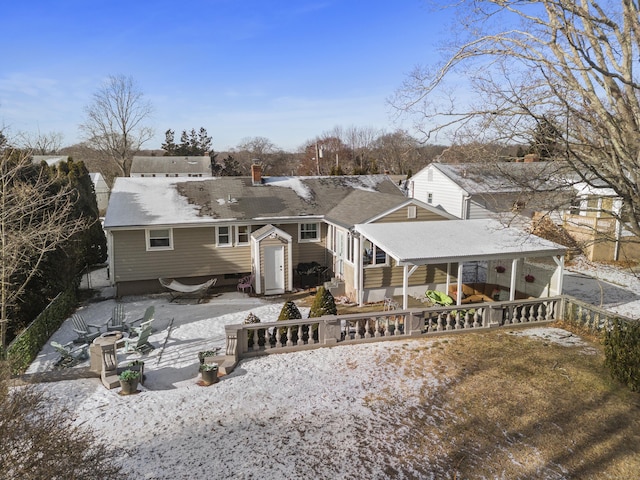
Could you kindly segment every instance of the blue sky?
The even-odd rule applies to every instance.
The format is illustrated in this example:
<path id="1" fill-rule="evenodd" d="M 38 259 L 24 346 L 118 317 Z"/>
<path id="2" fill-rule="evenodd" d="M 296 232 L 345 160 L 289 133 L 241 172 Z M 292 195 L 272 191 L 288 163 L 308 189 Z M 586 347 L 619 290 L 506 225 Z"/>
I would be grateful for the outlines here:
<path id="1" fill-rule="evenodd" d="M 62 132 L 65 146 L 80 141 L 78 126 L 84 119 L 84 108 L 108 74 L 131 75 L 155 108 L 150 123 L 157 135 L 145 148 L 159 148 L 168 127 L 178 132 L 203 126 L 213 138 L 213 147 L 219 151 L 234 147 L 245 137 L 265 136 L 282 149 L 293 150 L 314 137 L 337 126 L 373 127 L 390 131 L 403 126 L 393 122 L 386 102 L 416 64 L 431 63 L 438 58 L 437 45 L 446 31 L 445 17 L 430 9 L 424 0 L 280 0 L 155 0 L 22 0 L 3 3 L 0 36 L 3 53 L 0 68 L 0 125 L 8 129 L 8 134 Z"/>

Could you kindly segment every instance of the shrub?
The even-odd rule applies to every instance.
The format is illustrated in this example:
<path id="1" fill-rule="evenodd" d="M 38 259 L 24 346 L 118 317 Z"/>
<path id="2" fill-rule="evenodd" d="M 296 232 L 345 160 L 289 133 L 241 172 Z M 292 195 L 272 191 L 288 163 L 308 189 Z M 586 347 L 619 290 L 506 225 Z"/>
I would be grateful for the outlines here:
<path id="1" fill-rule="evenodd" d="M 330 291 L 321 286 L 318 289 L 309 313 L 309 318 L 320 317 L 326 315 L 337 315 L 337 309 L 334 298 Z"/>
<path id="2" fill-rule="evenodd" d="M 251 312 L 246 318 L 243 323 L 246 324 L 251 324 L 260 323 L 261 321 L 256 315 Z M 259 329 L 258 332 L 258 345 L 261 346 L 265 344 L 265 329 Z M 254 339 L 255 330 L 248 330 L 248 346 L 252 348 L 255 342 Z"/>
<path id="3" fill-rule="evenodd" d="M 296 304 L 292 301 L 287 301 L 283 306 L 281 310 L 277 320 L 280 321 L 296 319 L 302 319 L 302 316 Z M 282 343 L 287 343 L 287 328 L 280 328 L 279 331 L 281 338 Z M 298 340 L 297 329 L 293 329 L 291 341 L 295 343 Z"/>
<path id="4" fill-rule="evenodd" d="M 636 322 L 626 322 L 619 319 L 614 319 L 612 328 L 605 333 L 605 364 L 610 371 L 613 377 L 623 383 L 632 391 L 640 391 L 640 323 Z"/>

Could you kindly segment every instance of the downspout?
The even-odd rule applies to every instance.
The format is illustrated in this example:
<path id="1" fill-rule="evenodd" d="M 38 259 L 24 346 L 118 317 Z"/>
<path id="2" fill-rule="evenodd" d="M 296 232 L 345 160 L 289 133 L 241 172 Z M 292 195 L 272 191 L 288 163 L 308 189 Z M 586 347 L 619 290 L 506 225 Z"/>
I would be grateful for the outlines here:
<path id="1" fill-rule="evenodd" d="M 462 214 L 460 218 L 464 220 L 468 219 L 469 217 L 469 204 L 471 196 L 470 194 L 466 194 L 463 198 L 462 209 Z"/>

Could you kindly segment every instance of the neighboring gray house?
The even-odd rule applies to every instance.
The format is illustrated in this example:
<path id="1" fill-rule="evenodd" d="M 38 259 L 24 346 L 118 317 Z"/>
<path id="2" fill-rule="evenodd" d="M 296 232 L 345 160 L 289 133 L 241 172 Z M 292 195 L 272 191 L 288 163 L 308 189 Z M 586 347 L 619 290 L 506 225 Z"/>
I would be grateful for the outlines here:
<path id="1" fill-rule="evenodd" d="M 130 177 L 212 177 L 211 160 L 211 156 L 206 155 L 202 156 L 133 156 L 130 172 Z"/>
<path id="2" fill-rule="evenodd" d="M 97 202 L 98 209 L 101 216 L 104 216 L 108 205 L 110 190 L 108 185 L 101 173 L 97 172 L 89 173 L 89 175 L 93 184 Z"/>

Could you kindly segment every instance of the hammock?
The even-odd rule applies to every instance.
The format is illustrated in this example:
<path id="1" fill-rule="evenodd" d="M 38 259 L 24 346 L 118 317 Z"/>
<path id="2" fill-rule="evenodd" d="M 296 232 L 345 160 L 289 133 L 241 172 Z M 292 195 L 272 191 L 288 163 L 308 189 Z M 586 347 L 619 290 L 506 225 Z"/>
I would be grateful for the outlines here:
<path id="1" fill-rule="evenodd" d="M 192 295 L 193 296 L 202 296 L 208 289 L 216 284 L 218 278 L 213 278 L 201 284 L 193 285 L 189 285 L 181 283 L 173 279 L 163 278 L 159 278 L 158 280 L 163 287 L 171 291 L 170 293 L 172 298 L 171 301 L 181 297 Z"/>

